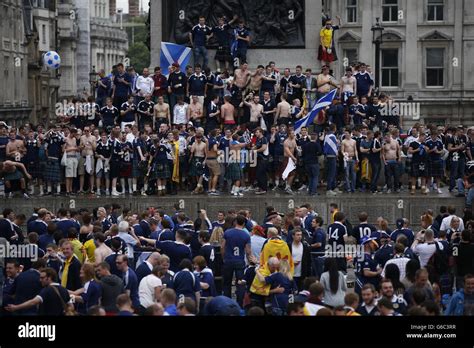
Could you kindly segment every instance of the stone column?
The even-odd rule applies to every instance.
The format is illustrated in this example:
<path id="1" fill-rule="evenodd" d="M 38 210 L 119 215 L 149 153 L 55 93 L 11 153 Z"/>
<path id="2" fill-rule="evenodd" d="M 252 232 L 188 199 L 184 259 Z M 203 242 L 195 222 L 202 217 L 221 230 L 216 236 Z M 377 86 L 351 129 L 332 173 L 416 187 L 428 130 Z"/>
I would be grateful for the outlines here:
<path id="1" fill-rule="evenodd" d="M 449 67 L 447 72 L 452 71 L 452 79 L 453 77 L 452 89 L 455 94 L 457 94 L 462 90 L 462 84 L 463 62 L 463 28 L 464 20 L 463 9 L 464 1 L 455 1 L 451 3 L 454 7 L 455 14 L 454 15 L 455 20 L 454 23 L 454 41 L 453 54 L 452 58 L 457 58 L 458 62 L 458 66 L 454 67 L 452 64 L 451 58 L 448 54 L 448 61 L 446 66 Z M 456 96 L 460 98 L 460 95 Z"/>
<path id="2" fill-rule="evenodd" d="M 406 1 L 406 10 L 404 13 L 406 20 L 406 30 L 405 53 L 405 60 L 404 64 L 405 70 L 404 84 L 402 88 L 406 91 L 406 95 L 413 95 L 413 91 L 418 91 L 420 87 L 419 73 L 418 69 L 420 65 L 418 53 L 419 53 L 418 42 L 418 5 L 416 1 Z"/>
<path id="3" fill-rule="evenodd" d="M 77 43 L 77 54 L 76 58 L 77 74 L 77 94 L 81 94 L 85 91 L 90 91 L 89 76 L 91 65 L 91 49 L 90 26 L 90 7 L 89 0 L 76 0 L 77 18 L 79 33 L 79 39 Z"/>
<path id="4" fill-rule="evenodd" d="M 150 62 L 152 67 L 159 66 L 160 64 L 160 50 L 162 39 L 162 14 L 163 8 L 162 1 L 151 1 L 150 4 L 151 21 L 150 26 L 150 38 L 151 58 Z"/>

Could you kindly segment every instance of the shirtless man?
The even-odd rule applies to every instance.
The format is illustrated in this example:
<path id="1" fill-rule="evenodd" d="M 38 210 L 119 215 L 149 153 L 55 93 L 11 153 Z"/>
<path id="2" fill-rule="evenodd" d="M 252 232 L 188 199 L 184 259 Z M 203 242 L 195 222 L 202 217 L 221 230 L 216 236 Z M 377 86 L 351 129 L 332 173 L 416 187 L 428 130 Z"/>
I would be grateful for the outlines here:
<path id="1" fill-rule="evenodd" d="M 291 158 L 296 166 L 297 161 L 296 154 L 296 150 L 297 144 L 294 130 L 290 130 L 288 133 L 288 137 L 283 144 L 284 148 L 284 152 L 283 171 L 285 170 L 288 164 Z M 294 194 L 291 188 L 294 179 L 296 174 L 296 169 L 289 173 L 286 179 L 286 183 L 285 192 L 289 194 Z"/>
<path id="2" fill-rule="evenodd" d="M 248 69 L 248 65 L 247 63 L 243 63 L 240 69 L 236 69 L 234 73 L 234 84 L 238 87 L 243 91 L 246 88 L 250 81 L 251 76 L 251 72 Z"/>
<path id="3" fill-rule="evenodd" d="M 323 66 L 322 71 L 322 73 L 317 76 L 318 98 L 320 98 L 331 91 L 334 88 L 338 88 L 339 86 L 335 83 L 333 81 L 332 77 L 329 73 L 329 67 L 327 66 Z"/>
<path id="4" fill-rule="evenodd" d="M 249 126 L 251 130 L 253 130 L 260 126 L 260 120 L 263 114 L 263 106 L 264 105 L 260 104 L 260 99 L 259 95 L 254 95 L 253 98 L 252 103 L 250 103 L 245 100 L 244 99 L 242 103 L 244 104 L 250 108 L 250 124 Z"/>
<path id="5" fill-rule="evenodd" d="M 218 195 L 216 189 L 218 182 L 220 174 L 221 176 L 220 165 L 217 160 L 218 154 L 218 142 L 216 138 L 217 134 L 217 130 L 213 129 L 209 134 L 208 141 L 208 145 L 206 148 L 206 158 L 205 162 L 208 168 L 209 168 L 209 172 L 211 177 L 209 184 L 209 195 Z"/>
<path id="6" fill-rule="evenodd" d="M 6 193 L 9 193 L 9 198 L 13 197 L 13 193 L 11 190 L 11 182 L 15 180 L 19 180 L 20 184 L 21 190 L 25 199 L 30 199 L 26 191 L 26 183 L 23 174 L 30 180 L 32 179 L 31 175 L 28 173 L 24 164 L 8 160 L 4 162 L 0 162 L 0 177 L 4 177 L 5 181 Z"/>
<path id="7" fill-rule="evenodd" d="M 281 97 L 281 101 L 277 106 L 277 112 L 276 110 L 275 120 L 274 124 L 278 124 L 279 125 L 283 124 L 288 125 L 291 117 L 291 106 L 287 101 L 287 97 L 286 93 L 282 93 Z"/>
<path id="8" fill-rule="evenodd" d="M 235 112 L 235 108 L 231 103 L 231 97 L 229 96 L 225 96 L 224 99 L 224 103 L 221 107 L 221 118 L 223 119 L 224 123 L 226 129 L 231 128 L 235 125 L 235 116 L 234 118 Z"/>
<path id="9" fill-rule="evenodd" d="M 16 129 L 11 129 L 9 133 L 9 141 L 7 145 L 6 146 L 6 157 L 13 161 L 17 162 L 21 162 L 22 159 L 26 153 L 26 148 L 23 140 L 19 139 L 16 138 Z"/>
<path id="10" fill-rule="evenodd" d="M 97 144 L 97 140 L 91 133 L 90 127 L 86 126 L 84 129 L 84 133 L 81 137 L 80 140 L 81 158 L 79 162 L 79 171 L 80 186 L 79 191 L 82 192 L 84 185 L 85 173 L 88 169 L 83 167 L 87 162 L 88 155 L 90 157 L 90 163 L 89 182 L 89 190 L 93 195 L 94 191 L 94 174 L 95 170 L 94 161 L 94 155 L 96 148 Z"/>
<path id="11" fill-rule="evenodd" d="M 251 77 L 249 86 L 249 90 L 255 94 L 259 94 L 263 79 L 264 67 L 261 65 L 259 65 L 256 71 L 250 75 Z"/>
<path id="12" fill-rule="evenodd" d="M 385 165 L 385 176 L 387 181 L 386 183 L 388 188 L 387 193 L 391 193 L 392 189 L 398 193 L 400 192 L 399 187 L 399 164 L 401 161 L 401 150 L 400 146 L 398 142 L 392 138 L 391 134 L 387 134 L 384 138 L 384 143 L 382 149 L 382 159 Z M 393 187 L 392 184 L 392 176 L 393 178 Z"/>
<path id="13" fill-rule="evenodd" d="M 155 130 L 156 126 L 156 125 L 160 125 L 164 123 L 169 125 L 171 122 L 170 108 L 169 104 L 165 103 L 164 101 L 164 97 L 159 95 L 157 104 L 154 107 L 154 113 L 153 126 Z"/>
<path id="14" fill-rule="evenodd" d="M 195 127 L 200 127 L 202 123 L 203 111 L 203 106 L 199 101 L 199 97 L 197 96 L 192 96 L 192 100 L 187 110 L 187 114 L 188 120 L 192 122 Z"/>
<path id="15" fill-rule="evenodd" d="M 191 168 L 190 172 L 194 175 L 196 182 L 197 180 L 197 185 L 193 193 L 198 194 L 203 193 L 203 187 L 202 182 L 203 178 L 202 175 L 204 172 L 204 163 L 206 156 L 207 148 L 207 144 L 201 140 L 203 140 L 202 135 L 196 135 L 195 141 L 191 147 L 190 154 Z"/>
<path id="16" fill-rule="evenodd" d="M 66 155 L 66 161 L 65 165 L 66 169 L 65 171 L 66 183 L 66 194 L 69 195 L 72 193 L 73 179 L 77 177 L 78 161 L 76 152 L 80 150 L 77 146 L 77 141 L 76 137 L 77 131 L 76 129 L 71 129 L 69 136 L 65 139 L 65 143 L 63 146 L 63 150 Z"/>
<path id="17" fill-rule="evenodd" d="M 340 84 L 341 88 L 339 94 L 340 99 L 342 100 L 344 104 L 346 104 L 349 98 L 349 97 L 357 95 L 357 81 L 355 77 L 353 77 L 353 75 L 352 68 L 348 67 L 346 70 L 346 75 L 341 78 L 341 82 Z"/>
<path id="18" fill-rule="evenodd" d="M 346 188 L 347 192 L 353 193 L 355 192 L 356 178 L 356 174 L 355 167 L 358 161 L 359 161 L 357 149 L 357 145 L 356 140 L 352 139 L 350 131 L 346 130 L 344 133 L 344 138 L 341 144 L 341 148 L 340 150 L 342 154 L 344 159 L 345 177 Z"/>

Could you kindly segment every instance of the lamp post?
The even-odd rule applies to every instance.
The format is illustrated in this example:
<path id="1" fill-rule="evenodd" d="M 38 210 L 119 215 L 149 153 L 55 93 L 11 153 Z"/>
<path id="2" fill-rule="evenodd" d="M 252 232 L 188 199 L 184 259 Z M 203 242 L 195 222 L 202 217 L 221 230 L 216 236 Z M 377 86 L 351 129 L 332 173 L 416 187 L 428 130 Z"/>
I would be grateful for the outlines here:
<path id="1" fill-rule="evenodd" d="M 376 23 L 372 26 L 371 30 L 373 34 L 373 44 L 375 44 L 375 88 L 377 94 L 380 86 L 380 67 L 381 45 L 383 42 L 383 31 L 386 29 L 382 25 L 378 16 L 376 19 Z"/>
<path id="2" fill-rule="evenodd" d="M 89 94 L 95 98 L 95 92 L 97 80 L 97 73 L 95 70 L 95 66 L 93 66 L 92 69 L 89 74 L 89 80 L 91 88 L 91 93 Z"/>

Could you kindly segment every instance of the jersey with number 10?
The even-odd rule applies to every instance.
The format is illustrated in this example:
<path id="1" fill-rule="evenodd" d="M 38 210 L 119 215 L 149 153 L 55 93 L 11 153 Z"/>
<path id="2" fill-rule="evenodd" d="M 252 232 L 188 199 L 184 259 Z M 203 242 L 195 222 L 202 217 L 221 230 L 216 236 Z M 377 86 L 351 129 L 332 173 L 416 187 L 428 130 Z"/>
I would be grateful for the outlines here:
<path id="1" fill-rule="evenodd" d="M 345 235 L 347 235 L 347 228 L 342 223 L 336 222 L 330 225 L 329 224 L 327 231 L 329 239 L 328 240 L 328 244 L 345 245 L 344 238 Z"/>

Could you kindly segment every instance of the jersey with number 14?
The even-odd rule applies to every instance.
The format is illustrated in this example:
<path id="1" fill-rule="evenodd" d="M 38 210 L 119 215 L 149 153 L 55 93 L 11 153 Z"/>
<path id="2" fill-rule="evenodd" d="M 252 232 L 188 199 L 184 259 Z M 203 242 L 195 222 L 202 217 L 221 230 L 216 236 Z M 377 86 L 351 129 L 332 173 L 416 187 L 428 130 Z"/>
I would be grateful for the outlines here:
<path id="1" fill-rule="evenodd" d="M 343 224 L 339 222 L 336 222 L 330 225 L 329 224 L 327 231 L 329 239 L 328 240 L 328 244 L 345 245 L 344 238 L 345 235 L 347 235 L 347 228 Z"/>

